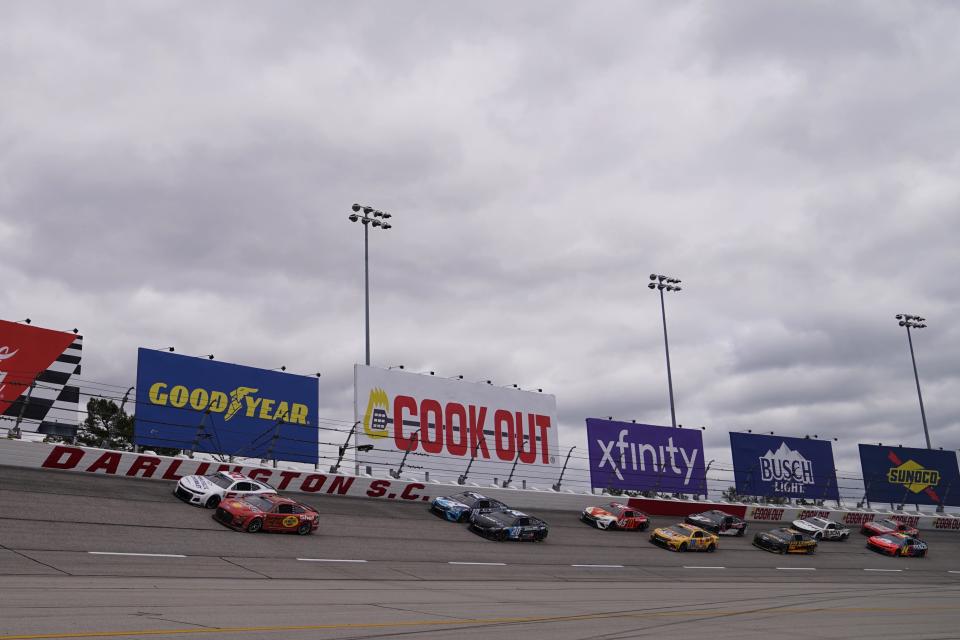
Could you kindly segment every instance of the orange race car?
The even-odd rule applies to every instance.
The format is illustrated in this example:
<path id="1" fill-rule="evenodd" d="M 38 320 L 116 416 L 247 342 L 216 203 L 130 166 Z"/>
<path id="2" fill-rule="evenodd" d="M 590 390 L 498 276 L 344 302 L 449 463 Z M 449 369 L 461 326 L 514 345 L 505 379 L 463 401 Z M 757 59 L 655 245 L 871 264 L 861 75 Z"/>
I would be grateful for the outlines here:
<path id="1" fill-rule="evenodd" d="M 646 515 L 621 503 L 613 502 L 604 507 L 586 507 L 581 514 L 581 521 L 601 529 L 608 530 L 614 529 L 643 531 L 648 528 L 649 522 Z"/>

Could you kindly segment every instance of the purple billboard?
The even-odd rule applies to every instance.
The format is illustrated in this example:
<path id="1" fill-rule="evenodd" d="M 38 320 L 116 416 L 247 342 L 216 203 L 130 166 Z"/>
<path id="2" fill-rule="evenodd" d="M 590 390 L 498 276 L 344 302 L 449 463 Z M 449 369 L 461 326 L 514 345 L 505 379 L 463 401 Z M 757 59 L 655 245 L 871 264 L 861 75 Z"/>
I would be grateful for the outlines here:
<path id="1" fill-rule="evenodd" d="M 666 427 L 589 418 L 586 421 L 590 464 L 591 486 L 596 489 L 612 489 L 706 495 L 707 489 L 703 450 L 702 434 L 701 430 Z"/>

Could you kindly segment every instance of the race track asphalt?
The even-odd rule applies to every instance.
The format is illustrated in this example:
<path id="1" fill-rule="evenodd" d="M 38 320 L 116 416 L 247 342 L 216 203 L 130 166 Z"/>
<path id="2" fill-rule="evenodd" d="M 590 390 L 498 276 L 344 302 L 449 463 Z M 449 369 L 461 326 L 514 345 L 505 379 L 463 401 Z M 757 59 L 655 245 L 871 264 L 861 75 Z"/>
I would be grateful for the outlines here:
<path id="1" fill-rule="evenodd" d="M 614 639 L 697 634 L 718 638 L 812 635 L 824 638 L 959 638 L 960 626 L 960 533 L 929 532 L 930 555 L 923 559 L 893 559 L 868 551 L 858 532 L 847 542 L 822 542 L 816 556 L 783 557 L 751 547 L 751 538 L 723 538 L 717 553 L 674 553 L 652 546 L 644 533 L 598 531 L 581 523 L 573 512 L 534 512 L 550 524 L 550 535 L 544 543 L 496 543 L 427 513 L 425 505 L 338 497 L 297 495 L 321 512 L 321 530 L 310 536 L 238 533 L 213 522 L 210 511 L 186 505 L 171 496 L 172 483 L 0 467 L 0 638 L 156 638 L 194 636 L 221 638 L 383 638 L 413 635 L 435 638 L 517 637 Z"/>

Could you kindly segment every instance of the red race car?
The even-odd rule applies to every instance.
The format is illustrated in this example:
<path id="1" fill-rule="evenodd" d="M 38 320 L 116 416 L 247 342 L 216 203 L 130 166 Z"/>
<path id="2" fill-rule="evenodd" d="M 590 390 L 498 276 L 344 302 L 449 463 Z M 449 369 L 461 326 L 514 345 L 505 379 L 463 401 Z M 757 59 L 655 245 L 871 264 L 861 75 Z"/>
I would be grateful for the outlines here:
<path id="1" fill-rule="evenodd" d="M 236 530 L 244 530 L 251 533 L 266 531 L 307 535 L 317 529 L 319 524 L 319 515 L 314 509 L 290 499 L 275 495 L 250 495 L 242 498 L 228 499 L 221 501 L 212 518 L 223 524 Z"/>
<path id="2" fill-rule="evenodd" d="M 900 533 L 889 533 L 871 537 L 868 539 L 867 548 L 891 556 L 920 557 L 925 557 L 928 549 L 927 544 L 920 540 Z"/>
<path id="3" fill-rule="evenodd" d="M 919 529 L 891 519 L 882 519 L 864 523 L 861 528 L 861 533 L 870 536 L 882 535 L 888 533 L 902 533 L 909 536 L 915 537 L 919 536 Z"/>
<path id="4" fill-rule="evenodd" d="M 598 528 L 606 530 L 615 529 L 644 531 L 650 526 L 646 515 L 621 503 L 613 502 L 604 507 L 586 507 L 581 514 L 581 520 Z"/>

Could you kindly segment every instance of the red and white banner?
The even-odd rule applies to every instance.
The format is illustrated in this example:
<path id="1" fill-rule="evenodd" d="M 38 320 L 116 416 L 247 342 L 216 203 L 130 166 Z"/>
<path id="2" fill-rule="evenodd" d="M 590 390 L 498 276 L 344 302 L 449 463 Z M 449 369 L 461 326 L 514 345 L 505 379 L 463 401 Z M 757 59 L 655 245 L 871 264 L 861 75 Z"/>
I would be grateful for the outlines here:
<path id="1" fill-rule="evenodd" d="M 70 384 L 72 377 L 80 374 L 82 338 L 74 333 L 50 330 L 25 324 L 0 320 L 0 415 L 10 419 L 3 424 L 9 427 L 18 422 L 23 432 L 59 433 L 60 424 L 76 429 L 79 391 L 75 384 Z"/>
<path id="2" fill-rule="evenodd" d="M 357 445 L 372 445 L 372 451 L 357 453 L 357 464 L 376 469 L 398 469 L 407 451 L 406 468 L 455 479 L 470 466 L 469 479 L 483 483 L 506 479 L 515 467 L 513 481 L 518 484 L 525 479 L 542 486 L 556 482 L 557 440 L 556 398 L 551 395 L 427 375 L 355 365 L 355 418 L 357 422 Z"/>

